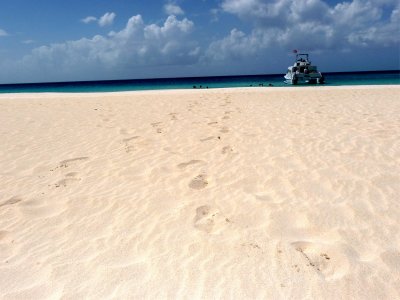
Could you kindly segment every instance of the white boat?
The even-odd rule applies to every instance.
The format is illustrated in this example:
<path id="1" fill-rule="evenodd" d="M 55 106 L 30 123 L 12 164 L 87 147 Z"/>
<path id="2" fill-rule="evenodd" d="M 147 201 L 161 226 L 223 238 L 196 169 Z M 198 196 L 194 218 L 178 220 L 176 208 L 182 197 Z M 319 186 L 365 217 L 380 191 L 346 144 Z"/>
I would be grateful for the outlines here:
<path id="1" fill-rule="evenodd" d="M 289 66 L 286 75 L 284 76 L 285 80 L 285 83 L 294 85 L 299 84 L 323 84 L 325 80 L 323 75 L 318 71 L 316 66 L 311 64 L 311 61 L 309 61 L 309 54 L 296 54 L 296 60 L 293 66 Z"/>

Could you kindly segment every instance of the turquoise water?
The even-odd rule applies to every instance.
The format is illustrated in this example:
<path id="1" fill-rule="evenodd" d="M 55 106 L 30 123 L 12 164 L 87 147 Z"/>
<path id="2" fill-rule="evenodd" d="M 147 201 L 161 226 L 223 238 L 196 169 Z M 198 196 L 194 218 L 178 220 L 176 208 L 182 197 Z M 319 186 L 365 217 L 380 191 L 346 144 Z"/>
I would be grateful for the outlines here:
<path id="1" fill-rule="evenodd" d="M 0 93 L 17 93 L 40 92 L 106 92 L 147 90 L 209 88 L 243 87 L 256 86 L 289 86 L 284 83 L 283 73 L 274 75 L 231 76 L 207 77 L 175 78 L 153 79 L 130 80 L 95 81 L 53 83 L 19 84 L 6 84 L 0 85 Z M 400 70 L 395 71 L 356 72 L 340 73 L 324 73 L 326 80 L 326 86 L 359 85 L 385 85 L 387 84 L 396 85 L 400 84 Z"/>

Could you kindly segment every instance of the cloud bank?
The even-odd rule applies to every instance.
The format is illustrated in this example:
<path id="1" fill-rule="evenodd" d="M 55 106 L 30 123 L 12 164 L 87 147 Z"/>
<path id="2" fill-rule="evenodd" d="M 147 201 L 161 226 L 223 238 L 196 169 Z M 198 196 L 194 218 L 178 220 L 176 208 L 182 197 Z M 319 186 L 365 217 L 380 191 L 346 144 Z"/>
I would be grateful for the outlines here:
<path id="1" fill-rule="evenodd" d="M 195 63 L 199 54 L 199 48 L 196 40 L 191 40 L 190 35 L 194 26 L 193 22 L 185 18 L 180 20 L 174 16 L 169 16 L 162 25 L 145 24 L 140 14 L 130 18 L 122 30 L 109 32 L 107 36 L 97 35 L 91 38 L 86 38 L 34 48 L 31 53 L 18 62 L 2 66 L 10 70 L 9 76 L 21 74 L 35 74 L 35 81 L 42 81 L 51 74 L 51 81 L 68 80 L 78 80 L 93 79 L 93 74 L 104 79 L 115 76 L 128 76 L 143 67 L 156 67 L 174 65 L 185 65 Z"/>
<path id="2" fill-rule="evenodd" d="M 320 51 L 329 50 L 348 51 L 353 48 L 364 47 L 385 47 L 398 46 L 400 39 L 399 29 L 400 25 L 399 3 L 390 0 L 384 1 L 366 1 L 354 0 L 350 2 L 342 2 L 332 7 L 320 0 L 285 0 L 273 1 L 251 0 L 224 0 L 221 5 L 221 9 L 224 13 L 233 15 L 244 21 L 252 24 L 252 30 L 246 33 L 235 28 L 225 37 L 220 40 L 212 42 L 207 51 L 207 55 L 217 60 L 244 57 L 270 48 L 277 47 L 284 49 L 293 49 L 298 48 L 308 51 Z M 389 18 L 384 18 L 383 6 L 390 6 L 394 7 Z"/>

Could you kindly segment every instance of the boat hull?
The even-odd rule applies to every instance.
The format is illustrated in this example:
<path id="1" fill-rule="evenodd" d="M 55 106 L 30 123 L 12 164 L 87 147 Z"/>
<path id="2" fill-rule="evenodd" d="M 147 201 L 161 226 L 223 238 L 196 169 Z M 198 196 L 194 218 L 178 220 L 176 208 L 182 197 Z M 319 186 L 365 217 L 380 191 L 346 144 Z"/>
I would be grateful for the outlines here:
<path id="1" fill-rule="evenodd" d="M 324 77 L 320 74 L 316 75 L 318 76 L 302 75 L 293 75 L 287 74 L 284 76 L 285 80 L 284 82 L 287 84 L 295 85 L 300 84 L 324 84 Z"/>

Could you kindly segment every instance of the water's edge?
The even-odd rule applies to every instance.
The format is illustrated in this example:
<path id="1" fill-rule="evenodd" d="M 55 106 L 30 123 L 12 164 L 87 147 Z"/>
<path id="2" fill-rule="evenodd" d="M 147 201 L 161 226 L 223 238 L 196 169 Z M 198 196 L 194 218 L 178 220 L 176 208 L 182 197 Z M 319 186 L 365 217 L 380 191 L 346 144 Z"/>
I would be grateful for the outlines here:
<path id="1" fill-rule="evenodd" d="M 174 78 L 140 79 L 126 80 L 112 80 L 90 81 L 68 82 L 35 83 L 13 84 L 0 84 L 0 93 L 63 92 L 73 93 L 92 92 L 105 92 L 128 91 L 176 89 L 211 88 L 244 87 L 259 86 L 275 86 L 280 87 L 289 85 L 284 84 L 282 74 L 275 74 L 271 75 L 255 75 L 233 76 L 196 77 Z M 345 72 L 324 73 L 326 80 L 326 86 L 359 85 L 385 85 L 389 84 L 394 85 L 400 84 L 400 70 L 392 70 L 388 71 Z"/>

